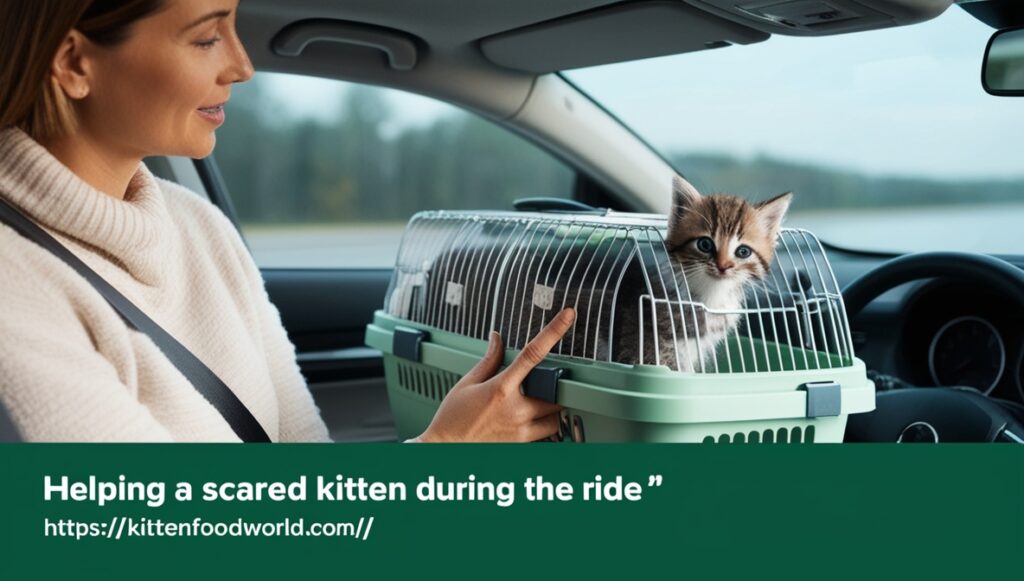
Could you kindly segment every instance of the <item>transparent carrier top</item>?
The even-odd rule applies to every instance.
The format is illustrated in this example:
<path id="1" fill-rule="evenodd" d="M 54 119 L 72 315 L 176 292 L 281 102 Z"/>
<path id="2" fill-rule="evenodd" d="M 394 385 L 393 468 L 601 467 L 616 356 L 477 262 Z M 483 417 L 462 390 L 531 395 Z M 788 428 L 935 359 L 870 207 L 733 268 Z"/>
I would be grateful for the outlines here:
<path id="1" fill-rule="evenodd" d="M 808 231 L 783 228 L 767 275 L 743 285 L 741 307 L 723 308 L 701 302 L 701 292 L 664 245 L 668 219 L 662 215 L 608 212 L 604 215 L 482 211 L 428 211 L 413 215 L 403 236 L 394 274 L 385 299 L 386 314 L 423 325 L 484 340 L 492 329 L 501 333 L 507 348 L 520 349 L 563 307 L 575 307 L 577 321 L 550 353 L 571 357 L 633 365 L 661 365 L 685 373 L 746 373 L 838 368 L 853 365 L 853 348 L 841 294 L 820 242 Z"/>

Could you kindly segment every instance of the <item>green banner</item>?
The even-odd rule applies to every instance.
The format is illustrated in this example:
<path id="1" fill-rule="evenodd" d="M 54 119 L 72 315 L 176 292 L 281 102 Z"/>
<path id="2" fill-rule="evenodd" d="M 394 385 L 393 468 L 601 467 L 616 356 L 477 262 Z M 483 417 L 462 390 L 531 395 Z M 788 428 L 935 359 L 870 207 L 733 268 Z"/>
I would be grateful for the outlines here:
<path id="1" fill-rule="evenodd" d="M 0 515 L 0 579 L 61 578 L 311 578 L 315 577 L 598 578 L 937 578 L 1017 577 L 1024 566 L 1024 447 L 1005 445 L 860 445 L 780 446 L 606 444 L 570 445 L 21 445 L 0 445 Z"/>

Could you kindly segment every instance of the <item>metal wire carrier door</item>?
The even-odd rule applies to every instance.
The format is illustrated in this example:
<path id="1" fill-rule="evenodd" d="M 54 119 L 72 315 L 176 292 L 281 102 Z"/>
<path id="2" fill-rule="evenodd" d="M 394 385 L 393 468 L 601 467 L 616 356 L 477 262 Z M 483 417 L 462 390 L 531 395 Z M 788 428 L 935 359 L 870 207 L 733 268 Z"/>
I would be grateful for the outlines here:
<path id="1" fill-rule="evenodd" d="M 406 230 L 384 306 L 388 315 L 483 340 L 493 328 L 502 334 L 508 348 L 521 349 L 562 307 L 573 306 L 578 314 L 573 327 L 551 351 L 559 355 L 634 365 L 662 365 L 683 373 L 746 373 L 847 367 L 853 364 L 853 348 L 841 294 L 820 242 L 807 230 L 783 229 L 767 276 L 746 282 L 741 308 L 715 308 L 700 302 L 693 282 L 665 247 L 666 216 L 610 212 L 603 216 L 540 213 L 431 211 L 414 215 Z"/>

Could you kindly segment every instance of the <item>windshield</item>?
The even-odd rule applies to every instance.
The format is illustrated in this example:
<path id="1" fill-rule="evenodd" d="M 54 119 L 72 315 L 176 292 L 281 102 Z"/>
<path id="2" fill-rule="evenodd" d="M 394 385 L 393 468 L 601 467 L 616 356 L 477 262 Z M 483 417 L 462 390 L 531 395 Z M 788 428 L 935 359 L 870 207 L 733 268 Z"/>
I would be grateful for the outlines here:
<path id="1" fill-rule="evenodd" d="M 964 250 L 1011 254 L 1024 254 L 1024 131 L 1024 99 L 988 96 L 980 86 L 980 68 L 985 45 L 993 30 L 955 6 L 936 19 L 912 26 L 823 38 L 774 36 L 763 43 L 570 71 L 564 75 L 635 130 L 704 193 L 728 192 L 759 200 L 790 190 L 796 194 L 787 225 L 806 227 L 836 246 L 875 251 Z"/>

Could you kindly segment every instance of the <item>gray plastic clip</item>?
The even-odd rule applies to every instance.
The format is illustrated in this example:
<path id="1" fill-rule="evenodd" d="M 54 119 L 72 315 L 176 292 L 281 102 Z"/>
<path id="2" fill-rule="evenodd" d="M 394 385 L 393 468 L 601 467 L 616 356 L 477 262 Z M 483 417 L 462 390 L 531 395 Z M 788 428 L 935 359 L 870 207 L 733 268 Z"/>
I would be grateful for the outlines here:
<path id="1" fill-rule="evenodd" d="M 392 353 L 396 356 L 416 362 L 420 362 L 421 352 L 421 345 L 423 341 L 429 339 L 429 335 L 427 332 L 407 327 L 399 326 L 395 326 L 393 334 Z"/>
<path id="2" fill-rule="evenodd" d="M 839 416 L 841 412 L 841 387 L 839 383 L 834 381 L 821 381 L 802 384 L 799 389 L 807 392 L 806 418 L 835 416 Z"/>
<path id="3" fill-rule="evenodd" d="M 529 372 L 522 384 L 522 393 L 527 396 L 539 399 L 553 403 L 557 401 L 557 383 L 559 379 L 568 377 L 568 370 L 561 368 L 554 368 L 536 367 Z"/>

